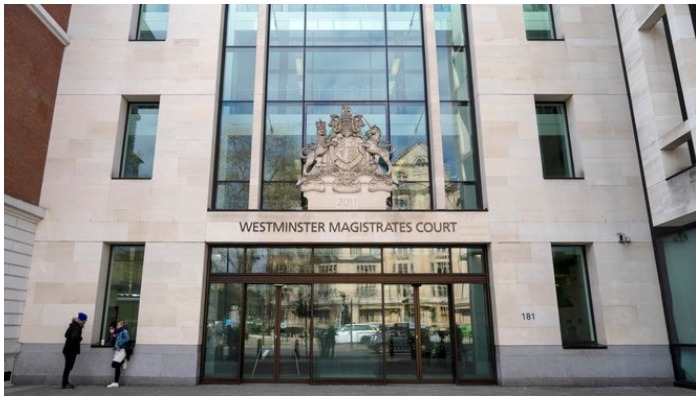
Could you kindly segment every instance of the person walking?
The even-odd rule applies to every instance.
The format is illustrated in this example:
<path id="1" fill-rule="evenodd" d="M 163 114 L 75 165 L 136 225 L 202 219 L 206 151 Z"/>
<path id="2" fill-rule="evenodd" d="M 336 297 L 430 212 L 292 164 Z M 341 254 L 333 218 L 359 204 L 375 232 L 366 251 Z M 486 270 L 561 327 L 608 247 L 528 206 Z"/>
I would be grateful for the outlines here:
<path id="1" fill-rule="evenodd" d="M 86 314 L 80 312 L 76 318 L 73 318 L 64 335 L 65 339 L 65 343 L 62 352 L 65 359 L 65 364 L 62 377 L 62 389 L 74 389 L 74 385 L 69 383 L 69 375 L 74 366 L 77 355 L 80 354 L 80 343 L 82 340 L 82 330 L 88 318 Z"/>
<path id="2" fill-rule="evenodd" d="M 127 365 L 126 360 L 126 352 L 125 348 L 126 344 L 130 339 L 128 331 L 124 321 L 119 321 L 113 334 L 114 336 L 114 356 L 112 362 L 112 366 L 115 370 L 114 381 L 106 387 L 113 388 L 119 387 L 119 381 L 122 368 L 125 369 Z"/>

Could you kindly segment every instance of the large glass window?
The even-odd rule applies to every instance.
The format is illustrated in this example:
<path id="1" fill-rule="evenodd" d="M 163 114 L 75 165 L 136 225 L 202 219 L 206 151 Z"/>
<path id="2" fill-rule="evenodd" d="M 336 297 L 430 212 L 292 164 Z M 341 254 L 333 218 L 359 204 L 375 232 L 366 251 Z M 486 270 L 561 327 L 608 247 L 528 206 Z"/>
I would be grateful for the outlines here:
<path id="1" fill-rule="evenodd" d="M 574 178 L 574 173 L 573 162 L 567 121 L 566 110 L 564 103 L 550 103 L 536 102 L 536 109 L 537 121 L 541 154 L 543 173 L 545 178 Z"/>
<path id="2" fill-rule="evenodd" d="M 552 15 L 551 5 L 547 4 L 523 4 L 523 9 L 526 33 L 527 40 L 548 40 L 555 39 L 554 25 Z"/>
<path id="3" fill-rule="evenodd" d="M 431 208 L 430 165 L 425 107 L 425 80 L 420 5 L 372 5 L 336 4 L 299 6 L 270 5 L 269 50 L 267 74 L 267 106 L 262 201 L 262 208 L 280 210 L 304 209 L 303 198 L 296 184 L 301 176 L 300 151 L 309 141 L 314 141 L 315 122 L 321 119 L 327 122 L 331 114 L 339 114 L 343 105 L 351 105 L 353 114 L 362 114 L 366 125 L 361 135 L 375 123 L 382 131 L 382 140 L 390 142 L 395 147 L 391 158 L 392 164 L 403 166 L 392 172 L 402 183 L 392 196 L 394 209 L 427 209 Z M 288 129 L 280 129 L 286 122 Z M 416 161 L 421 168 L 414 168 Z"/>
<path id="4" fill-rule="evenodd" d="M 211 283 L 209 287 L 209 295 L 206 321 L 204 365 L 203 378 L 227 378 L 238 375 L 240 370 L 240 364 L 243 305 L 242 284 Z"/>
<path id="5" fill-rule="evenodd" d="M 143 41 L 162 41 L 166 39 L 168 22 L 169 6 L 168 4 L 145 4 L 140 6 L 139 13 L 139 17 L 137 29 L 136 40 Z"/>
<path id="6" fill-rule="evenodd" d="M 105 341 L 105 345 L 111 346 L 111 335 L 108 329 L 109 325 L 123 320 L 128 328 L 131 338 L 135 340 L 138 332 L 138 321 L 142 273 L 143 269 L 144 245 L 116 245 L 111 248 L 110 260 L 105 305 L 101 329 L 102 334 L 101 339 Z"/>
<path id="7" fill-rule="evenodd" d="M 227 17 L 226 44 L 224 58 L 222 85 L 222 99 L 217 141 L 216 179 L 213 200 L 213 208 L 223 210 L 248 209 L 253 115 L 253 88 L 255 76 L 255 65 L 249 61 L 255 59 L 255 47 L 257 35 L 257 5 L 237 5 L 228 5 Z"/>
<path id="8" fill-rule="evenodd" d="M 465 35 L 466 27 L 463 5 L 434 4 L 438 62 L 438 80 L 440 101 L 443 156 L 446 204 L 448 209 L 457 210 L 472 210 L 481 208 L 479 180 L 477 141 L 472 115 L 471 92 L 469 61 Z"/>
<path id="9" fill-rule="evenodd" d="M 130 103 L 128 107 L 126 125 L 126 129 L 122 154 L 120 172 L 120 178 L 151 178 L 153 169 L 157 127 L 159 108 L 159 103 Z"/>
<path id="10" fill-rule="evenodd" d="M 696 229 L 689 229 L 661 237 L 661 244 L 664 257 L 670 300 L 673 325 L 669 328 L 670 338 L 677 374 L 677 379 L 682 382 L 695 384 L 696 380 L 696 298 Z"/>
<path id="11" fill-rule="evenodd" d="M 597 345 L 593 317 L 585 255 L 585 247 L 579 246 L 552 245 L 552 250 L 556 290 L 563 347 L 589 347 Z"/>

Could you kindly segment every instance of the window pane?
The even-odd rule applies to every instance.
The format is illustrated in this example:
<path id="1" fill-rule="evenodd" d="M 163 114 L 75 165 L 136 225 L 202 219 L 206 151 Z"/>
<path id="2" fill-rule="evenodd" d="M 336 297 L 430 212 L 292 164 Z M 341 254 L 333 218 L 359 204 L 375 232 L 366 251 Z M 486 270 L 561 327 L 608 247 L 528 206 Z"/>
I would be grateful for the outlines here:
<path id="1" fill-rule="evenodd" d="M 441 103 L 441 120 L 443 147 L 443 159 L 446 177 L 450 181 L 474 181 L 476 178 L 475 167 L 477 150 L 474 145 L 475 139 L 472 135 L 472 128 L 470 108 L 466 103 Z"/>
<path id="2" fill-rule="evenodd" d="M 150 5 L 141 5 L 137 35 L 137 40 L 166 40 L 168 21 L 169 5 L 165 4 L 152 4 Z"/>
<path id="3" fill-rule="evenodd" d="M 339 48 L 325 49 L 307 49 L 306 58 L 306 100 L 386 100 L 387 88 L 386 54 L 382 48 Z"/>
<path id="4" fill-rule="evenodd" d="M 313 266 L 315 273 L 327 274 L 344 273 L 372 274 L 377 273 L 381 273 L 381 248 L 320 248 L 314 250 Z"/>
<path id="5" fill-rule="evenodd" d="M 409 274 L 440 273 L 451 273 L 450 254 L 448 248 L 385 248 L 383 253 L 384 257 L 384 273 Z"/>
<path id="6" fill-rule="evenodd" d="M 434 4 L 435 16 L 436 39 L 438 45 L 455 45 L 459 46 L 464 45 L 464 34 L 462 12 L 462 6 L 458 4 Z"/>
<path id="7" fill-rule="evenodd" d="M 419 4 L 386 4 L 387 12 L 386 16 L 387 20 L 388 45 L 422 45 L 421 9 Z"/>
<path id="8" fill-rule="evenodd" d="M 450 322 L 448 285 L 422 285 L 419 290 L 421 301 L 421 333 L 422 367 L 423 378 L 432 379 L 453 379 L 452 352 L 452 331 Z"/>
<path id="9" fill-rule="evenodd" d="M 446 205 L 446 209 L 453 210 L 475 210 L 480 209 L 478 195 L 477 187 L 475 183 L 461 182 L 445 182 L 445 190 L 447 203 Z"/>
<path id="10" fill-rule="evenodd" d="M 339 46 L 372 45 L 380 46 L 385 44 L 384 17 L 384 6 L 380 4 L 374 5 L 350 4 L 309 4 L 307 8 L 307 46 Z"/>
<path id="11" fill-rule="evenodd" d="M 234 284 L 212 283 L 209 287 L 209 294 L 207 314 L 206 336 L 204 354 L 204 378 L 215 378 L 230 379 L 238 376 L 240 369 L 241 324 L 242 310 L 242 284 Z"/>
<path id="12" fill-rule="evenodd" d="M 554 26 L 551 14 L 551 9 L 549 4 L 524 4 L 523 6 L 526 34 L 527 40 L 540 39 L 554 39 Z"/>
<path id="13" fill-rule="evenodd" d="M 250 166 L 252 127 L 252 103 L 244 103 L 242 104 L 222 104 L 218 150 L 217 180 L 222 181 L 249 181 Z"/>
<path id="14" fill-rule="evenodd" d="M 302 108 L 300 104 L 268 104 L 266 122 L 266 128 L 264 160 L 264 181 L 292 181 L 297 182 L 301 175 L 301 157 L 300 153 L 302 146 Z"/>
<path id="15" fill-rule="evenodd" d="M 569 137 L 564 104 L 552 103 L 536 103 L 537 120 L 542 161 L 544 178 L 570 178 L 574 177 L 572 160 L 570 150 Z"/>
<path id="16" fill-rule="evenodd" d="M 281 5 L 274 4 L 270 6 L 270 19 L 269 42 L 269 46 L 299 46 L 303 45 L 304 37 L 304 5 L 291 5 L 287 4 Z"/>
<path id="17" fill-rule="evenodd" d="M 110 323 L 118 321 L 124 321 L 128 328 L 131 339 L 135 340 L 138 332 L 138 319 L 140 299 L 141 281 L 144 256 L 144 246 L 112 246 L 111 254 L 104 318 L 102 322 L 102 333 L 106 343 L 111 343 L 111 336 L 108 330 Z"/>
<path id="18" fill-rule="evenodd" d="M 246 271 L 245 264 L 246 259 L 245 256 L 245 248 L 231 248 L 227 247 L 219 248 L 211 248 L 210 273 L 242 273 Z"/>
<path id="19" fill-rule="evenodd" d="M 584 254 L 584 248 L 579 246 L 552 246 L 555 281 L 563 346 L 595 345 L 596 341 L 593 325 L 593 321 L 587 271 Z"/>
<path id="20" fill-rule="evenodd" d="M 270 48 L 268 58 L 267 100 L 271 101 L 278 100 L 302 100 L 304 74 L 303 53 L 301 49 L 290 49 Z"/>
<path id="21" fill-rule="evenodd" d="M 246 318 L 243 367 L 243 377 L 253 379 L 272 379 L 274 375 L 275 345 L 276 335 L 275 327 L 277 322 L 275 286 L 270 284 L 248 284 L 246 288 Z"/>
<path id="22" fill-rule="evenodd" d="M 263 183 L 262 202 L 262 210 L 303 210 L 302 198 L 302 194 L 295 181 L 293 182 L 281 182 Z"/>
<path id="23" fill-rule="evenodd" d="M 493 356 L 491 352 L 492 346 L 490 332 L 488 303 L 486 295 L 487 291 L 484 284 L 455 284 L 453 288 L 454 292 L 454 309 L 457 334 L 457 351 L 458 375 L 460 379 L 481 379 L 494 377 L 494 369 L 492 364 Z"/>
<path id="24" fill-rule="evenodd" d="M 381 297 L 368 298 L 361 296 L 363 284 L 344 283 L 346 284 L 314 284 L 314 367 L 313 378 L 382 378 L 382 354 L 370 352 L 367 346 L 374 336 L 380 332 L 379 327 L 382 321 L 382 312 Z"/>
<path id="25" fill-rule="evenodd" d="M 122 155 L 121 178 L 149 178 L 152 176 L 159 106 L 156 102 L 149 104 L 130 104 L 128 108 L 126 126 L 126 133 L 124 143 L 124 150 Z"/>
<path id="26" fill-rule="evenodd" d="M 395 167 L 394 177 L 401 180 L 416 181 L 429 181 L 429 155 L 427 143 L 427 130 L 424 103 L 401 103 L 390 106 L 391 118 L 391 135 L 389 139 L 395 149 L 392 155 L 392 161 Z"/>
<path id="27" fill-rule="evenodd" d="M 466 55 L 464 47 L 440 47 L 437 49 L 438 61 L 438 75 L 440 100 L 456 100 L 465 101 L 469 100 L 469 74 Z"/>
<path id="28" fill-rule="evenodd" d="M 383 339 L 387 344 L 385 350 L 388 354 L 386 358 L 386 377 L 392 379 L 415 379 L 417 375 L 416 336 L 415 332 L 416 324 L 414 289 L 411 285 L 383 285 L 385 330 Z M 426 324 L 421 322 L 421 331 L 423 331 Z"/>
<path id="29" fill-rule="evenodd" d="M 677 338 L 673 344 L 696 344 L 696 269 L 695 265 L 696 255 L 696 231 L 691 229 L 661 238 L 665 258 L 673 310 L 673 318 Z"/>
<path id="30" fill-rule="evenodd" d="M 311 321 L 311 285 L 283 285 L 281 292 L 280 354 L 279 373 L 280 378 L 298 378 L 302 376 L 309 377 L 310 365 L 311 333 L 310 329 Z"/>
<path id="31" fill-rule="evenodd" d="M 479 247 L 468 247 L 464 248 L 451 248 L 452 256 L 452 268 L 454 273 L 485 273 L 484 265 L 485 261 L 483 248 Z"/>
<path id="32" fill-rule="evenodd" d="M 228 15 L 226 39 L 226 46 L 256 46 L 258 10 L 258 5 L 230 4 L 228 7 Z"/>
<path id="33" fill-rule="evenodd" d="M 247 260 L 246 267 L 249 273 L 307 273 L 311 272 L 311 248 L 251 248 L 247 250 Z"/>
<path id="34" fill-rule="evenodd" d="M 248 209 L 249 193 L 249 182 L 218 182 L 216 188 L 216 195 L 215 209 L 220 210 Z"/>
<path id="35" fill-rule="evenodd" d="M 249 61 L 255 59 L 255 48 L 230 48 L 226 50 L 222 95 L 224 101 L 231 100 L 240 100 L 253 101 L 253 90 L 255 74 L 255 63 Z"/>
<path id="36" fill-rule="evenodd" d="M 401 179 L 392 193 L 392 210 L 426 210 L 431 208 L 431 199 L 430 184 L 426 182 L 408 182 Z"/>
<path id="37" fill-rule="evenodd" d="M 421 48 L 390 48 L 388 52 L 388 56 L 390 68 L 389 77 L 389 96 L 390 100 L 424 100 L 425 96 L 424 91 L 424 81 L 423 56 Z"/>

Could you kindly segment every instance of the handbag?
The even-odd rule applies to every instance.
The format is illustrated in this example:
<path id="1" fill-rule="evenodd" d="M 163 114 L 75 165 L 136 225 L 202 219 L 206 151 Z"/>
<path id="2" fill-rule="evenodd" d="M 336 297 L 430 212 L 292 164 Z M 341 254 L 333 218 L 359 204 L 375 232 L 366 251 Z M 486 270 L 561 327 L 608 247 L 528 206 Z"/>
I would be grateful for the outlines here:
<path id="1" fill-rule="evenodd" d="M 116 350 L 112 361 L 117 363 L 121 363 L 125 360 L 126 356 L 126 352 L 123 348 L 119 348 L 121 349 Z"/>

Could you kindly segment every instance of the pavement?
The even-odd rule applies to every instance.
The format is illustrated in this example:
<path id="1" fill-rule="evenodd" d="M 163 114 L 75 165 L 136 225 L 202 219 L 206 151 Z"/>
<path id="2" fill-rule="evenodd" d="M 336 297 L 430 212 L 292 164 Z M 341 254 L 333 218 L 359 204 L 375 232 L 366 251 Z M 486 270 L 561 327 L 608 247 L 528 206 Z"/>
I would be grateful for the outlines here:
<path id="1" fill-rule="evenodd" d="M 292 397 L 311 396 L 388 396 L 393 397 L 416 396 L 470 396 L 499 396 L 504 397 L 529 396 L 696 396 L 696 390 L 674 386 L 634 387 L 509 387 L 492 385 L 462 386 L 444 384 L 335 385 L 280 384 L 241 384 L 235 385 L 160 386 L 122 386 L 118 388 L 107 388 L 103 386 L 77 386 L 72 390 L 62 390 L 58 385 L 31 386 L 5 385 L 4 396 L 288 396 Z"/>

